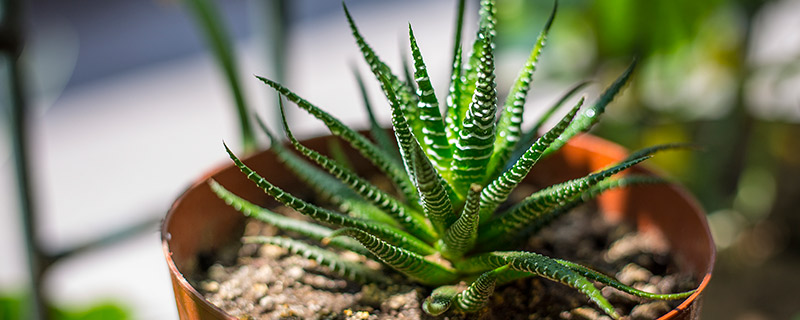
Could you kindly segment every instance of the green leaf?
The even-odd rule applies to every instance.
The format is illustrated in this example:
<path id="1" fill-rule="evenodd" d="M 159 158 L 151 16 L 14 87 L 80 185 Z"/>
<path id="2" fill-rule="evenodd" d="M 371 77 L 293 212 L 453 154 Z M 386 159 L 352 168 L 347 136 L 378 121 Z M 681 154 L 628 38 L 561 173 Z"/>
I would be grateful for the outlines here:
<path id="1" fill-rule="evenodd" d="M 628 286 L 613 278 L 599 272 L 578 264 L 565 260 L 555 259 L 555 261 L 567 267 L 589 279 L 594 280 L 622 291 L 635 296 L 649 299 L 662 300 L 672 300 L 686 298 L 695 292 L 695 290 L 685 292 L 669 294 L 658 294 L 642 291 Z"/>
<path id="2" fill-rule="evenodd" d="M 214 56 L 216 61 L 224 74 L 230 91 L 235 103 L 241 132 L 241 136 L 244 149 L 247 153 L 253 152 L 257 147 L 254 132 L 249 117 L 249 109 L 244 98 L 241 84 L 235 57 L 234 59 L 233 47 L 229 40 L 232 39 L 227 31 L 217 8 L 215 8 L 214 2 L 210 0 L 184 0 L 184 3 L 190 8 L 196 22 L 202 29 L 209 47 Z"/>
<path id="3" fill-rule="evenodd" d="M 455 297 L 459 292 L 459 286 L 451 285 L 444 286 L 441 286 L 433 290 L 430 296 L 425 299 L 422 306 L 424 312 L 432 316 L 438 316 L 449 310 Z"/>
<path id="4" fill-rule="evenodd" d="M 361 196 L 352 191 L 350 188 L 326 172 L 313 165 L 292 152 L 286 149 L 278 139 L 269 130 L 260 118 L 256 117 L 257 122 L 263 131 L 269 138 L 271 145 L 271 150 L 277 155 L 279 160 L 286 165 L 289 169 L 318 195 L 335 205 L 341 211 L 349 214 L 353 216 L 391 225 L 396 227 L 399 226 L 398 222 L 393 218 L 374 206 L 364 201 Z"/>
<path id="5" fill-rule="evenodd" d="M 460 126 L 463 122 L 463 115 L 459 102 L 463 93 L 461 90 L 463 85 L 462 84 L 461 74 L 462 70 L 461 63 L 461 48 L 459 45 L 454 58 L 453 69 L 450 80 L 450 85 L 446 101 L 447 110 L 445 119 L 448 142 L 451 147 L 456 144 L 459 132 L 461 128 Z"/>
<path id="6" fill-rule="evenodd" d="M 588 131 L 593 125 L 599 121 L 599 117 L 604 113 L 606 107 L 620 91 L 630 78 L 635 68 L 637 62 L 635 59 L 624 72 L 603 92 L 594 105 L 587 109 L 577 117 L 570 126 L 548 149 L 545 153 L 546 156 L 559 149 L 574 136 L 580 133 Z"/>
<path id="7" fill-rule="evenodd" d="M 450 85 L 448 89 L 448 94 L 445 101 L 446 105 L 446 114 L 445 118 L 446 132 L 449 145 L 455 145 L 460 127 L 459 126 L 463 121 L 458 102 L 460 101 L 462 84 L 461 82 L 462 66 L 462 46 L 461 42 L 465 7 L 465 0 L 460 0 L 458 3 L 453 48 L 452 69 L 450 79 Z"/>
<path id="8" fill-rule="evenodd" d="M 410 23 L 409 25 L 409 36 L 412 55 L 414 61 L 415 71 L 414 75 L 417 86 L 417 94 L 420 98 L 418 106 L 419 112 L 419 119 L 422 125 L 421 134 L 422 142 L 421 146 L 425 152 L 430 158 L 437 169 L 441 172 L 449 170 L 449 164 L 452 158 L 450 146 L 446 136 L 444 124 L 438 102 L 419 48 Z"/>
<path id="9" fill-rule="evenodd" d="M 512 246 L 536 233 L 551 222 L 561 216 L 572 211 L 575 208 L 595 198 L 607 190 L 638 185 L 664 183 L 668 181 L 660 177 L 637 175 L 628 175 L 624 177 L 616 179 L 607 179 L 600 182 L 586 191 L 576 199 L 551 210 L 542 213 L 533 221 L 518 232 L 505 234 L 497 241 L 481 247 L 482 250 L 494 250 L 512 247 Z"/>
<path id="10" fill-rule="evenodd" d="M 505 165 L 513 152 L 515 147 L 519 141 L 521 134 L 521 126 L 523 119 L 524 107 L 530 86 L 537 64 L 541 52 L 546 43 L 547 37 L 555 15 L 557 7 L 557 1 L 550 15 L 534 46 L 526 63 L 520 72 L 505 102 L 503 111 L 500 116 L 497 127 L 497 137 L 494 143 L 493 154 L 488 166 L 490 172 L 497 172 L 505 169 Z M 491 177 L 497 176 L 492 173 Z"/>
<path id="11" fill-rule="evenodd" d="M 451 283 L 458 279 L 458 275 L 454 269 L 442 265 L 428 260 L 419 254 L 390 244 L 367 232 L 353 228 L 343 228 L 334 232 L 333 237 L 338 236 L 348 236 L 355 239 L 382 261 L 396 270 L 404 274 L 418 282 L 425 285 L 439 285 Z"/>
<path id="12" fill-rule="evenodd" d="M 652 155 L 661 151 L 680 150 L 698 149 L 697 145 L 689 143 L 670 143 L 666 144 L 662 144 L 649 147 L 638 150 L 630 154 L 625 160 L 629 160 L 646 156 Z"/>
<path id="13" fill-rule="evenodd" d="M 472 52 L 462 73 L 462 78 L 460 82 L 461 87 L 458 90 L 460 93 L 456 112 L 459 118 L 458 124 L 462 123 L 465 115 L 472 100 L 472 94 L 476 88 L 476 84 L 478 79 L 479 65 L 485 53 L 484 47 L 487 42 L 493 48 L 493 39 L 495 35 L 496 15 L 495 0 L 482 0 L 479 15 L 480 16 L 478 33 L 472 47 Z"/>
<path id="14" fill-rule="evenodd" d="M 340 121 L 326 112 L 315 106 L 288 89 L 277 83 L 268 79 L 257 76 L 257 78 L 277 91 L 285 97 L 310 114 L 320 120 L 328 127 L 332 134 L 340 137 L 346 141 L 356 150 L 377 167 L 390 178 L 410 203 L 416 202 L 416 192 L 414 187 L 403 170 L 390 154 L 376 146 L 365 137 L 346 126 Z"/>
<path id="15" fill-rule="evenodd" d="M 551 186 L 534 193 L 495 219 L 488 222 L 479 232 L 479 242 L 484 243 L 504 234 L 514 233 L 537 221 L 543 215 L 559 206 L 564 205 L 574 200 L 590 188 L 605 179 L 640 162 L 650 158 L 650 155 L 620 163 L 610 168 L 576 179 Z"/>
<path id="16" fill-rule="evenodd" d="M 248 179 L 254 182 L 268 194 L 281 203 L 288 207 L 293 209 L 302 214 L 321 222 L 343 227 L 357 228 L 371 233 L 392 244 L 405 249 L 425 255 L 434 253 L 436 251 L 423 241 L 403 231 L 387 225 L 379 224 L 375 222 L 349 217 L 336 212 L 319 207 L 296 197 L 286 192 L 272 184 L 247 166 L 231 152 L 226 145 L 226 150 L 236 166 L 246 175 Z"/>
<path id="17" fill-rule="evenodd" d="M 463 211 L 458 220 L 449 227 L 445 233 L 440 243 L 440 251 L 442 255 L 449 259 L 457 259 L 473 248 L 476 240 L 479 222 L 480 196 L 482 189 L 479 184 L 472 184 L 467 197 Z"/>
<path id="18" fill-rule="evenodd" d="M 242 198 L 237 196 L 222 186 L 214 180 L 209 180 L 209 185 L 212 191 L 229 205 L 246 216 L 250 217 L 274 226 L 281 230 L 295 232 L 311 239 L 319 241 L 330 236 L 333 231 L 329 228 L 312 223 L 291 218 L 286 217 L 254 204 Z M 349 241 L 343 241 L 339 240 L 331 243 L 332 245 L 355 252 L 362 254 L 366 253 L 364 249 L 360 244 Z"/>
<path id="19" fill-rule="evenodd" d="M 578 290 L 586 295 L 607 314 L 613 318 L 618 320 L 619 316 L 613 307 L 602 295 L 600 291 L 588 279 L 553 259 L 533 252 L 507 251 L 509 252 L 492 252 L 469 258 L 456 264 L 457 269 L 464 272 L 480 272 L 508 265 L 509 269 L 532 273 L 550 280 L 561 283 Z"/>
<path id="20" fill-rule="evenodd" d="M 567 128 L 584 101 L 582 98 L 572 110 L 561 119 L 559 123 L 534 143 L 519 159 L 514 165 L 488 184 L 481 194 L 481 221 L 487 221 L 496 208 L 507 199 L 511 192 L 527 175 L 553 141 Z"/>
<path id="21" fill-rule="evenodd" d="M 540 129 L 544 124 L 567 100 L 585 86 L 589 84 L 589 82 L 581 82 L 573 87 L 562 96 L 558 101 L 548 108 L 542 116 L 538 120 L 535 125 L 526 132 L 521 138 L 517 146 L 510 159 L 515 162 L 518 159 L 527 151 L 528 146 L 534 143 Z M 507 163 L 507 167 L 510 167 L 512 163 Z"/>
<path id="22" fill-rule="evenodd" d="M 244 237 L 243 242 L 247 243 L 270 244 L 285 248 L 293 254 L 299 255 L 307 259 L 314 260 L 320 265 L 326 265 L 333 271 L 346 278 L 364 283 L 386 283 L 388 278 L 379 271 L 368 268 L 362 263 L 343 259 L 340 254 L 322 248 L 289 238 L 281 237 L 275 237 L 256 236 L 252 237 Z"/>
<path id="23" fill-rule="evenodd" d="M 412 140 L 412 163 L 415 174 L 414 178 L 417 186 L 422 207 L 426 216 L 433 226 L 438 235 L 442 235 L 445 231 L 457 218 L 453 210 L 453 206 L 449 195 L 452 190 L 437 172 L 423 152 L 416 140 Z"/>
<path id="24" fill-rule="evenodd" d="M 433 316 L 437 316 L 447 311 L 453 304 L 460 310 L 467 313 L 473 313 L 483 308 L 493 293 L 497 279 L 498 274 L 510 269 L 506 266 L 501 267 L 488 271 L 482 274 L 465 289 L 461 291 L 459 286 L 443 286 L 434 290 L 431 295 L 423 303 L 423 310 L 427 313 Z"/>
<path id="25" fill-rule="evenodd" d="M 380 148 L 384 150 L 396 150 L 396 147 L 386 132 L 377 121 L 364 84 L 360 73 L 353 67 L 353 71 L 363 100 L 370 124 L 370 132 L 372 137 Z M 397 160 L 399 165 L 399 154 L 396 154 L 397 157 L 392 157 L 392 159 Z"/>
<path id="26" fill-rule="evenodd" d="M 482 33 L 483 37 L 482 55 L 478 68 L 478 77 L 472 101 L 469 106 L 456 142 L 451 169 L 453 176 L 453 184 L 458 193 L 464 194 L 471 183 L 480 183 L 486 174 L 486 166 L 491 158 L 495 136 L 495 123 L 497 103 L 495 84 L 493 51 L 490 39 L 490 31 L 484 29 Z"/>
<path id="27" fill-rule="evenodd" d="M 485 306 L 494 291 L 497 280 L 498 273 L 501 273 L 505 270 L 509 269 L 509 266 L 502 266 L 486 272 L 482 274 L 462 292 L 456 295 L 454 300 L 456 301 L 455 305 L 463 311 L 469 313 L 476 312 Z"/>
<path id="28" fill-rule="evenodd" d="M 409 123 L 413 125 L 413 129 L 417 134 L 421 130 L 421 126 L 418 120 L 419 113 L 417 108 L 418 98 L 414 93 L 414 90 L 406 83 L 393 74 L 388 66 L 379 59 L 373 50 L 366 42 L 360 33 L 346 5 L 342 3 L 352 33 L 363 56 L 375 76 L 380 80 L 381 75 L 387 78 L 393 91 L 397 94 L 400 106 L 408 119 Z"/>
<path id="29" fill-rule="evenodd" d="M 457 13 L 455 23 L 455 28 L 453 48 L 453 56 L 452 63 L 454 72 L 451 73 L 453 74 L 457 73 L 454 71 L 461 68 L 460 64 L 461 56 L 461 44 L 463 25 L 464 16 L 466 0 L 459 0 L 457 7 Z"/>
<path id="30" fill-rule="evenodd" d="M 282 104 L 281 107 L 281 118 L 286 133 L 293 146 L 302 154 L 326 170 L 360 196 L 388 214 L 413 235 L 427 242 L 432 243 L 435 238 L 435 233 L 431 227 L 421 215 L 414 210 L 355 174 L 355 173 L 343 166 L 318 152 L 303 145 L 295 138 L 290 129 L 287 122 Z"/>

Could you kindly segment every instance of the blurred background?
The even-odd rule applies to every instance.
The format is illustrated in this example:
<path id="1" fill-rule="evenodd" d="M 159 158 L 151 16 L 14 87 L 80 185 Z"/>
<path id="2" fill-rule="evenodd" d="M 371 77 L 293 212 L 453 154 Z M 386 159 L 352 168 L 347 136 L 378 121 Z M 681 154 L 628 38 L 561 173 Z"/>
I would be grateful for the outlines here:
<path id="1" fill-rule="evenodd" d="M 53 315 L 65 319 L 177 319 L 172 292 L 160 245 L 157 225 L 175 197 L 204 172 L 227 161 L 220 140 L 241 148 L 264 143 L 264 137 L 245 138 L 235 108 L 248 108 L 274 124 L 276 95 L 252 77 L 253 73 L 276 79 L 352 126 L 368 127 L 351 67 L 368 72 L 351 37 L 339 2 L 319 0 L 280 1 L 212 0 L 79 1 L 3 0 L 0 8 L 2 132 L 0 154 L 0 319 L 26 319 L 32 282 L 37 283 Z M 704 298 L 703 319 L 800 319 L 797 297 L 800 286 L 800 137 L 800 0 L 719 0 L 562 0 L 528 100 L 527 124 L 576 82 L 592 80 L 585 94 L 594 99 L 635 57 L 640 61 L 631 83 L 607 110 L 607 116 L 592 132 L 633 149 L 658 143 L 684 141 L 700 144 L 702 151 L 661 154 L 650 162 L 688 187 L 705 207 L 719 252 L 713 278 Z M 397 71 L 407 53 L 407 22 L 413 25 L 439 96 L 446 92 L 456 1 L 384 1 L 348 0 L 347 4 L 370 45 Z M 552 1 L 500 0 L 498 4 L 498 90 L 509 89 L 553 5 Z M 295 111 L 297 133 L 306 137 L 325 133 L 324 126 Z M 387 120 L 388 110 L 376 83 L 367 83 L 379 119 Z M 465 42 L 474 36 L 477 1 L 468 0 Z M 206 36 L 209 30 L 229 35 L 221 40 Z M 222 29 L 209 28 L 208 19 L 221 23 Z"/>

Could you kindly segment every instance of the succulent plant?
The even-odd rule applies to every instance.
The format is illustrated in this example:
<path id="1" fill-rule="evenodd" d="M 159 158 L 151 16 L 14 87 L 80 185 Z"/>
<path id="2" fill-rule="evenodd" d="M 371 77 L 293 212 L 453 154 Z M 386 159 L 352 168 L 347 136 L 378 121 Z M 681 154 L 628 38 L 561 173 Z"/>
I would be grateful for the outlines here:
<path id="1" fill-rule="evenodd" d="M 521 129 L 523 109 L 533 73 L 556 12 L 555 7 L 499 113 L 494 68 L 495 5 L 493 0 L 481 0 L 479 30 L 470 55 L 462 62 L 461 30 L 464 0 L 459 3 L 449 92 L 445 100 L 446 112 L 442 114 L 411 26 L 409 32 L 414 80 L 397 77 L 377 56 L 363 38 L 346 7 L 345 13 L 358 46 L 389 102 L 395 145 L 374 119 L 362 83 L 358 78 L 372 122 L 372 140 L 351 129 L 335 118 L 278 83 L 263 77 L 258 78 L 281 95 L 323 122 L 333 134 L 347 142 L 393 182 L 395 190 L 383 190 L 357 174 L 343 161 L 338 161 L 306 147 L 294 137 L 283 115 L 284 129 L 291 144 L 306 160 L 290 150 L 259 121 L 272 143 L 272 149 L 288 167 L 339 211 L 308 202 L 284 191 L 248 167 L 225 146 L 233 162 L 251 180 L 280 203 L 316 221 L 302 221 L 283 216 L 238 197 L 213 180 L 208 182 L 218 196 L 246 215 L 300 235 L 305 239 L 280 237 L 245 237 L 244 242 L 277 245 L 326 265 L 346 277 L 369 282 L 388 281 L 382 274 L 361 264 L 343 259 L 328 247 L 350 250 L 380 262 L 420 284 L 436 288 L 423 304 L 424 312 L 437 316 L 452 308 L 472 313 L 483 307 L 497 286 L 523 277 L 539 276 L 575 288 L 611 317 L 618 318 L 618 314 L 596 286 L 596 282 L 641 297 L 652 299 L 676 299 L 686 297 L 693 291 L 671 294 L 656 294 L 640 291 L 583 265 L 531 252 L 505 250 L 544 227 L 552 220 L 609 189 L 635 184 L 659 182 L 659 178 L 630 175 L 618 179 L 616 174 L 649 158 L 655 152 L 679 145 L 657 146 L 636 152 L 621 162 L 586 176 L 547 187 L 532 193 L 517 203 L 507 203 L 510 194 L 540 159 L 557 150 L 575 135 L 588 130 L 627 81 L 633 71 L 634 63 L 589 106 L 579 114 L 583 98 L 551 129 L 536 139 L 537 131 L 546 118 L 582 86 L 570 91 L 528 133 Z"/>

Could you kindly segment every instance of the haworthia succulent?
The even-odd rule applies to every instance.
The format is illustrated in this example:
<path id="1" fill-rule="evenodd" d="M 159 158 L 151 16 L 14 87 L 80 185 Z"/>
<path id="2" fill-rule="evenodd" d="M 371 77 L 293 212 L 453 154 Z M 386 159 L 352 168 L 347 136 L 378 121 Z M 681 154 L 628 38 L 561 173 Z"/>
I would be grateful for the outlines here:
<path id="1" fill-rule="evenodd" d="M 459 0 L 449 88 L 443 116 L 414 30 L 408 26 L 411 60 L 404 51 L 402 79 L 398 78 L 366 42 L 345 5 L 344 10 L 357 46 L 384 93 L 390 109 L 395 144 L 378 125 L 360 75 L 355 76 L 369 117 L 370 131 L 377 145 L 326 112 L 274 81 L 258 78 L 317 119 L 390 178 L 395 188 L 379 178 L 357 176 L 362 172 L 356 157 L 343 154 L 338 144 L 328 145 L 328 153 L 310 149 L 295 138 L 284 115 L 284 132 L 298 155 L 262 125 L 279 160 L 320 195 L 313 204 L 280 189 L 252 170 L 225 147 L 235 165 L 255 184 L 280 203 L 316 221 L 296 221 L 239 198 L 214 181 L 208 182 L 217 195 L 242 213 L 303 237 L 295 240 L 278 237 L 250 237 L 244 241 L 275 244 L 312 259 L 357 280 L 380 281 L 384 278 L 373 270 L 350 262 L 314 242 L 355 252 L 390 267 L 414 281 L 426 286 L 438 286 L 422 304 L 423 311 L 434 316 L 450 311 L 473 313 L 485 307 L 496 287 L 524 277 L 541 276 L 579 290 L 610 317 L 620 317 L 592 281 L 647 299 L 681 299 L 693 293 L 653 293 L 641 291 L 583 265 L 530 252 L 498 251 L 512 248 L 553 220 L 610 189 L 640 184 L 664 182 L 663 178 L 616 174 L 663 150 L 686 148 L 685 144 L 661 145 L 637 151 L 618 163 L 582 177 L 538 189 L 517 203 L 507 203 L 512 193 L 528 175 L 536 174 L 535 165 L 543 157 L 559 149 L 572 136 L 588 130 L 632 75 L 633 64 L 581 114 L 582 99 L 551 129 L 536 140 L 540 126 L 586 83 L 575 86 L 540 117 L 525 135 L 521 129 L 525 100 L 556 11 L 555 6 L 509 94 L 498 118 L 494 52 L 496 13 L 494 0 L 481 0 L 478 32 L 470 55 L 462 60 L 461 34 L 466 0 Z"/>

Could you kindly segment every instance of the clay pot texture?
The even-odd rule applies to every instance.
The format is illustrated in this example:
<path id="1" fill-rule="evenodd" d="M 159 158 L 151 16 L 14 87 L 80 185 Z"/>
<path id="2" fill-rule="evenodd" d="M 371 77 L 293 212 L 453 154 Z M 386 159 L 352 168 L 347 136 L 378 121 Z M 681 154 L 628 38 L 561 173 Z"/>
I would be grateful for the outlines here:
<path id="1" fill-rule="evenodd" d="M 190 274 L 196 270 L 200 260 L 227 244 L 238 241 L 242 234 L 245 218 L 214 195 L 207 184 L 209 178 L 215 179 L 232 192 L 252 202 L 268 207 L 278 204 L 252 183 L 230 163 L 202 177 L 177 199 L 168 213 L 162 225 L 162 246 L 170 274 L 180 319 L 236 319 L 205 300 L 196 288 L 191 286 L 183 274 Z M 685 190 L 675 185 L 663 184 L 620 189 L 606 192 L 597 199 L 600 210 L 610 222 L 630 221 L 639 231 L 660 233 L 668 242 L 672 253 L 683 270 L 689 272 L 701 281 L 696 292 L 659 319 L 698 319 L 702 294 L 710 279 L 715 259 L 715 249 L 704 212 Z M 627 152 L 620 146 L 590 135 L 578 135 L 558 152 L 538 163 L 526 178 L 540 185 L 548 185 L 579 177 L 625 158 Z M 307 189 L 270 151 L 264 151 L 246 158 L 243 162 L 289 193 Z M 326 150 L 330 135 L 304 141 L 305 145 L 317 150 Z M 365 163 L 358 163 L 360 157 L 354 157 L 355 168 L 372 167 Z M 652 173 L 640 167 L 635 167 L 627 172 Z"/>

